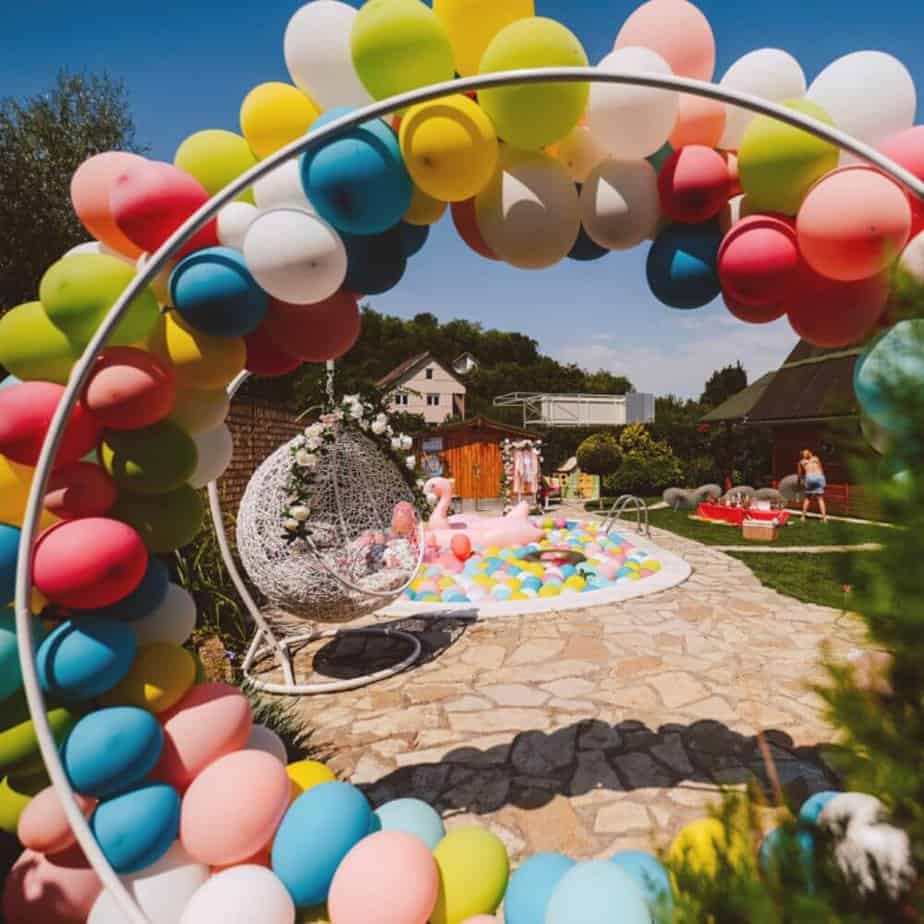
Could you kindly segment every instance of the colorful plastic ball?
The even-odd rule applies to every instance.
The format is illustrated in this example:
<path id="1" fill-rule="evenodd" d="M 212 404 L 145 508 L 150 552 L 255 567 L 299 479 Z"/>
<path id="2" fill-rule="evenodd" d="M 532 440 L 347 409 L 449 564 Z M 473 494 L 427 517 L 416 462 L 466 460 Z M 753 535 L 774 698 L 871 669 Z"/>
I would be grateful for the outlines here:
<path id="1" fill-rule="evenodd" d="M 196 675 L 196 664 L 191 654 L 178 645 L 166 642 L 155 642 L 140 648 L 134 661 L 122 679 L 101 698 L 103 705 L 120 706 L 134 706 L 159 714 L 171 709 L 192 688 Z M 133 626 L 126 623 L 124 628 L 131 633 L 134 642 L 136 637 Z"/>
<path id="2" fill-rule="evenodd" d="M 672 308 L 693 309 L 706 305 L 719 295 L 720 289 L 716 263 L 721 237 L 717 225 L 711 223 L 701 226 L 676 224 L 667 227 L 659 234 L 649 253 L 647 264 L 647 277 L 652 292 L 659 301 Z"/>
<path id="3" fill-rule="evenodd" d="M 326 900 L 335 872 L 348 853 L 370 830 L 372 815 L 365 797 L 359 790 L 347 783 L 334 782 L 320 784 L 307 791 L 292 804 L 277 831 L 272 850 L 273 870 L 284 884 L 299 908 L 319 904 Z M 312 843 L 312 851 L 305 851 L 303 844 Z"/>
<path id="4" fill-rule="evenodd" d="M 218 480 L 230 464 L 234 449 L 233 440 L 230 430 L 223 424 L 214 430 L 199 435 L 193 438 L 197 453 L 197 464 L 187 482 L 194 488 L 202 488 L 214 481 Z"/>
<path id="5" fill-rule="evenodd" d="M 413 191 L 413 185 L 402 158 L 399 143 L 392 129 L 379 119 L 374 119 L 309 149 L 302 158 L 300 167 L 303 187 L 318 214 L 341 232 L 366 235 L 377 234 L 394 226 L 410 207 Z M 347 110 L 336 109 L 325 113 L 316 124 L 318 128 L 346 114 Z M 418 0 L 408 0 L 417 5 Z"/>
<path id="6" fill-rule="evenodd" d="M 123 233 L 144 252 L 153 253 L 195 212 L 209 200 L 209 194 L 200 182 L 174 165 L 161 162 L 144 161 L 130 166 L 116 178 L 110 193 L 110 204 L 115 222 Z M 193 251 L 217 244 L 215 221 L 212 219 L 179 248 L 175 256 L 181 257 Z"/>
<path id="7" fill-rule="evenodd" d="M 262 751 L 274 757 L 285 768 L 288 759 L 286 746 L 281 737 L 265 725 L 255 723 L 252 727 L 250 736 L 245 749 Z"/>
<path id="8" fill-rule="evenodd" d="M 358 12 L 351 33 L 351 52 L 353 64 L 362 83 L 374 99 L 385 99 L 417 88 L 452 80 L 455 72 L 452 47 L 448 35 L 439 20 L 427 6 L 418 0 L 368 0 Z"/>
<path id="9" fill-rule="evenodd" d="M 425 225 L 415 225 L 402 221 L 398 225 L 401 236 L 403 253 L 408 260 L 421 251 L 425 244 L 429 236 L 429 227 Z"/>
<path id="10" fill-rule="evenodd" d="M 176 490 L 165 494 L 149 495 L 135 495 L 123 494 L 110 512 L 110 516 L 131 526 L 138 532 L 148 550 L 155 554 L 167 554 L 191 542 L 197 534 L 202 524 L 205 508 L 200 493 L 186 484 Z"/>
<path id="11" fill-rule="evenodd" d="M 287 765 L 286 770 L 291 782 L 293 791 L 296 797 L 302 794 L 310 789 L 323 783 L 336 782 L 336 775 L 325 765 L 317 761 L 309 760 L 303 760 Z"/>
<path id="12" fill-rule="evenodd" d="M 285 349 L 306 362 L 320 362 L 341 357 L 351 349 L 358 339 L 361 328 L 361 317 L 356 298 L 349 291 L 342 290 L 320 303 L 312 305 L 293 305 L 278 301 L 272 301 L 265 324 L 268 335 L 277 346 Z"/>
<path id="13" fill-rule="evenodd" d="M 80 352 L 80 345 L 71 341 L 64 332 L 53 324 L 39 301 L 22 304 L 13 308 L 0 318 L 0 363 L 21 380 L 37 380 L 66 384 L 74 364 Z"/>
<path id="14" fill-rule="evenodd" d="M 670 145 L 676 150 L 690 146 L 704 146 L 712 149 L 718 145 L 726 126 L 726 105 L 719 101 L 689 94 L 681 94 L 678 102 L 677 119 L 669 139 Z"/>
<path id="15" fill-rule="evenodd" d="M 249 149 L 257 158 L 262 160 L 292 141 L 305 135 L 321 113 L 314 101 L 294 86 L 280 82 L 267 82 L 254 87 L 246 96 L 240 109 L 240 127 Z"/>
<path id="16" fill-rule="evenodd" d="M 504 914 L 506 924 L 545 924 L 547 908 L 552 895 L 559 882 L 566 873 L 575 866 L 575 861 L 559 853 L 540 853 L 532 856 L 519 866 L 512 874 L 504 898 Z"/>
<path id="17" fill-rule="evenodd" d="M 476 197 L 476 217 L 481 234 L 490 249 L 507 262 L 522 269 L 539 269 L 553 265 L 566 257 L 576 241 L 581 224 L 578 196 L 574 185 L 561 164 L 542 153 L 507 149 L 502 153 L 501 168 L 484 191 Z"/>
<path id="18" fill-rule="evenodd" d="M 430 919 L 433 924 L 457 924 L 475 915 L 495 913 L 502 900 L 508 883 L 509 862 L 505 846 L 495 834 L 483 828 L 465 827 L 451 830 L 432 852 L 440 873 L 440 890 L 436 905 Z"/>
<path id="19" fill-rule="evenodd" d="M 302 184 L 299 158 L 294 158 L 284 162 L 262 178 L 255 182 L 253 188 L 256 205 L 262 211 L 279 208 L 291 208 L 312 213 L 316 212 L 314 206 L 309 202 Z"/>
<path id="20" fill-rule="evenodd" d="M 173 373 L 165 363 L 147 351 L 133 347 L 109 347 L 104 350 L 96 363 L 82 394 L 81 403 L 103 426 L 114 429 L 134 429 L 147 426 L 167 417 L 173 408 L 176 393 Z"/>
<path id="21" fill-rule="evenodd" d="M 214 195 L 256 164 L 257 158 L 245 138 L 232 132 L 219 129 L 210 129 L 193 133 L 181 143 L 174 156 L 174 165 L 199 181 L 209 195 Z M 238 198 L 248 196 L 247 191 Z"/>
<path id="22" fill-rule="evenodd" d="M 619 920 L 628 924 L 651 924 L 651 917 L 642 892 L 631 875 L 613 863 L 604 861 L 591 861 L 577 864 L 565 873 L 556 886 L 549 901 L 545 920 L 546 924 L 564 924 L 578 920 L 587 924 L 606 924 L 613 919 L 613 910 L 618 908 Z"/>
<path id="23" fill-rule="evenodd" d="M 196 608 L 194 599 L 185 589 L 174 584 L 168 584 L 161 602 L 153 609 L 145 612 L 140 618 L 136 616 L 131 619 L 131 628 L 135 633 L 139 646 L 162 642 L 178 645 L 183 645 L 189 638 L 195 626 L 196 618 Z"/>
<path id="24" fill-rule="evenodd" d="M 775 308 L 789 295 L 798 276 L 800 252 L 792 222 L 773 216 L 751 216 L 740 221 L 724 238 L 718 254 L 718 270 L 723 292 L 734 304 L 756 308 Z"/>
<path id="25" fill-rule="evenodd" d="M 564 138 L 555 145 L 553 150 L 548 150 L 557 160 L 563 164 L 571 177 L 577 183 L 582 184 L 586 182 L 592 170 L 607 158 L 607 154 L 597 141 L 587 126 L 582 124 L 577 126 Z"/>
<path id="26" fill-rule="evenodd" d="M 654 236 L 660 220 L 660 211 L 657 175 L 646 160 L 619 160 L 607 159 L 592 170 L 580 192 L 581 222 L 586 233 L 596 244 L 608 250 L 624 250 L 629 249 Z"/>
<path id="27" fill-rule="evenodd" d="M 415 226 L 431 226 L 435 224 L 441 219 L 447 208 L 447 203 L 431 197 L 415 186 L 412 195 L 411 203 L 403 218 L 403 222 Z"/>
<path id="28" fill-rule="evenodd" d="M 878 145 L 879 151 L 906 169 L 919 179 L 924 181 L 924 125 L 918 125 L 910 129 L 890 136 Z M 924 202 L 909 192 L 909 199 L 912 209 L 912 222 L 911 237 L 916 238 L 924 229 Z"/>
<path id="29" fill-rule="evenodd" d="M 839 157 L 838 150 L 834 145 L 799 129 L 766 116 L 757 116 L 748 127 L 739 147 L 738 166 L 742 189 L 749 198 L 755 210 L 795 215 L 809 190 L 814 183 L 837 166 Z M 787 107 L 829 125 L 834 124 L 829 114 L 818 105 L 808 100 L 797 100 L 784 103 Z"/>
<path id="30" fill-rule="evenodd" d="M 676 122 L 679 95 L 670 91 L 609 83 L 594 83 L 591 88 L 587 112 L 587 124 L 595 140 L 608 154 L 621 160 L 635 160 L 655 154 L 666 144 Z M 613 52 L 602 59 L 598 65 L 598 70 L 625 73 L 649 73 L 669 76 L 671 72 L 669 65 L 659 54 L 647 47 L 626 47 Z"/>
<path id="31" fill-rule="evenodd" d="M 344 234 L 348 266 L 344 286 L 347 291 L 369 295 L 382 294 L 394 288 L 403 277 L 407 264 L 402 233 L 398 225 L 382 233 L 373 235 L 360 235 Z"/>
<path id="32" fill-rule="evenodd" d="M 214 429 L 226 420 L 230 409 L 230 402 L 225 388 L 202 389 L 196 388 L 185 388 L 177 393 L 175 402 L 169 418 L 192 436 Z"/>
<path id="33" fill-rule="evenodd" d="M 176 312 L 168 312 L 158 320 L 146 341 L 146 348 L 172 368 L 178 390 L 190 388 L 201 389 L 223 388 L 243 370 L 246 359 L 246 349 L 243 339 L 239 337 L 216 337 L 194 329 L 187 325 Z"/>
<path id="34" fill-rule="evenodd" d="M 215 874 L 194 893 L 179 919 L 179 924 L 199 924 L 206 921 L 220 921 L 224 924 L 294 924 L 296 917 L 295 907 L 291 897 L 283 884 L 273 872 L 260 866 L 242 865 L 223 870 Z"/>
<path id="35" fill-rule="evenodd" d="M 301 359 L 290 354 L 279 348 L 269 333 L 267 326 L 264 324 L 255 331 L 245 337 L 245 341 L 247 354 L 246 365 L 247 370 L 256 375 L 268 377 L 276 377 L 286 375 L 299 367 L 302 363 Z"/>
<path id="36" fill-rule="evenodd" d="M 107 431 L 100 450 L 101 463 L 123 491 L 139 494 L 163 494 L 175 490 L 189 480 L 197 466 L 197 450 L 194 440 L 172 422 L 165 420 L 137 430 Z"/>
<path id="37" fill-rule="evenodd" d="M 49 382 L 29 381 L 0 391 L 0 453 L 13 462 L 30 466 L 36 465 L 50 425 L 64 392 L 64 386 Z M 83 408 L 78 405 L 73 411 L 66 423 L 62 440 L 55 457 L 56 465 L 71 465 L 92 450 L 99 441 L 101 430 L 99 422 Z"/>
<path id="38" fill-rule="evenodd" d="M 535 150 L 564 138 L 577 126 L 587 107 L 590 89 L 587 83 L 558 83 L 489 88 L 479 91 L 479 103 L 495 126 L 499 137 L 516 148 Z M 588 67 L 587 55 L 578 38 L 564 26 L 554 20 L 542 17 L 531 17 L 516 20 L 496 34 L 484 52 L 479 67 L 480 74 L 541 67 Z"/>
<path id="39" fill-rule="evenodd" d="M 135 268 L 115 257 L 93 254 L 78 254 L 63 258 L 52 265 L 43 276 L 40 285 L 40 299 L 48 318 L 72 341 L 82 348 L 87 344 L 114 303 L 135 276 Z M 158 315 L 158 306 L 151 289 L 144 289 L 138 294 L 117 326 L 108 343 L 115 345 L 127 345 L 143 339 L 153 327 Z"/>
<path id="40" fill-rule="evenodd" d="M 535 13 L 533 0 L 499 0 L 493 3 L 482 0 L 473 4 L 464 0 L 434 0 L 433 11 L 444 27 L 452 45 L 456 69 L 461 76 L 471 76 L 479 72 L 479 66 L 485 51 L 495 36 L 507 26 L 518 20 L 534 17 Z"/>
<path id="41" fill-rule="evenodd" d="M 673 906 L 672 890 L 669 875 L 663 864 L 651 854 L 640 851 L 628 850 L 616 853 L 610 861 L 631 877 L 641 892 L 649 908 L 653 913 L 657 910 L 670 911 Z"/>
<path id="42" fill-rule="evenodd" d="M 658 174 L 658 186 L 662 211 L 671 220 L 688 224 L 701 224 L 716 216 L 728 200 L 731 190 L 728 169 L 723 157 L 710 147 L 695 144 L 687 147 L 673 146 L 677 149 Z"/>
<path id="43" fill-rule="evenodd" d="M 47 854 L 57 854 L 69 849 L 75 844 L 76 840 L 64 811 L 58 791 L 52 786 L 47 786 L 35 795 L 20 816 L 16 833 L 19 840 L 26 849 Z M 75 793 L 77 803 L 85 817 L 89 817 L 96 805 L 96 800 Z"/>
<path id="44" fill-rule="evenodd" d="M 846 282 L 858 281 L 876 275 L 888 266 L 902 251 L 910 235 L 912 214 L 907 194 L 889 178 L 869 167 L 851 167 L 836 171 L 823 178 L 809 192 L 800 208 L 796 224 L 799 248 L 804 259 L 816 272 L 828 278 Z"/>

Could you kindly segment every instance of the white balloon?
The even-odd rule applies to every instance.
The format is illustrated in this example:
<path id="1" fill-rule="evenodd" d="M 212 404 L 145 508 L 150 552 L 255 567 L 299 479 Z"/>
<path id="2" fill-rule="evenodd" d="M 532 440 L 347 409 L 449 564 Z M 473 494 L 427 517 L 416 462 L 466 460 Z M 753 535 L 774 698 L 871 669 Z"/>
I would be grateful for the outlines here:
<path id="1" fill-rule="evenodd" d="M 124 883 L 152 924 L 178 924 L 184 909 L 198 889 L 208 881 L 210 872 L 209 867 L 192 859 L 178 841 L 157 862 L 136 874 L 121 878 Z M 124 924 L 124 913 L 111 893 L 104 890 L 96 900 L 87 919 L 87 924 Z"/>
<path id="2" fill-rule="evenodd" d="M 563 164 L 571 177 L 577 183 L 584 183 L 592 170 L 607 157 L 607 153 L 599 145 L 587 126 L 577 126 L 571 133 L 558 143 L 558 150 L 555 158 Z"/>
<path id="3" fill-rule="evenodd" d="M 802 99 L 806 94 L 806 79 L 802 67 L 792 55 L 780 49 L 760 49 L 746 54 L 731 66 L 720 81 L 722 87 L 750 94 L 774 102 Z M 726 125 L 719 147 L 725 150 L 737 150 L 748 126 L 756 114 L 739 106 L 728 105 Z"/>
<path id="4" fill-rule="evenodd" d="M 245 237 L 243 251 L 246 264 L 259 285 L 273 297 L 294 304 L 314 304 L 329 298 L 342 286 L 347 270 L 347 256 L 343 241 L 332 227 L 318 216 L 308 212 L 290 208 L 267 211 L 254 221 Z"/>
<path id="5" fill-rule="evenodd" d="M 279 878 L 270 870 L 260 866 L 244 865 L 224 870 L 214 875 L 191 897 L 178 924 L 271 924 L 295 924 L 295 908 L 291 897 Z"/>
<path id="6" fill-rule="evenodd" d="M 194 436 L 214 429 L 223 423 L 230 410 L 230 400 L 225 389 L 182 389 L 177 392 L 175 403 L 169 419 L 178 425 L 190 435 Z"/>
<path id="7" fill-rule="evenodd" d="M 338 107 L 359 108 L 372 102 L 372 98 L 361 82 L 354 68 L 351 49 L 351 35 L 357 10 L 347 4 L 333 0 L 316 0 L 305 5 L 294 14 L 287 26 L 284 38 L 284 55 L 287 67 L 294 83 L 314 100 L 322 110 Z"/>
<path id="8" fill-rule="evenodd" d="M 199 454 L 196 467 L 188 482 L 193 488 L 200 489 L 212 482 L 218 480 L 230 464 L 234 452 L 233 438 L 229 429 L 224 423 L 216 428 L 197 435 L 193 438 Z"/>
<path id="9" fill-rule="evenodd" d="M 252 204 L 244 202 L 232 202 L 222 208 L 217 215 L 217 236 L 222 245 L 241 251 L 243 246 L 243 241 L 249 227 L 259 214 L 259 210 Z"/>
<path id="10" fill-rule="evenodd" d="M 608 153 L 621 159 L 634 160 L 650 156 L 655 153 L 666 143 L 672 132 L 676 121 L 678 106 L 678 93 L 668 90 L 608 83 L 593 83 L 591 88 L 587 117 L 589 129 L 600 146 Z M 600 71 L 630 72 L 671 75 L 671 68 L 659 54 L 646 48 L 626 47 L 617 50 L 604 57 L 598 65 Z"/>
<path id="11" fill-rule="evenodd" d="M 522 269 L 538 269 L 553 265 L 566 257 L 574 245 L 580 229 L 580 212 L 576 187 L 562 164 L 543 153 L 507 149 L 502 153 L 501 167 L 486 189 L 476 197 L 476 218 L 481 233 L 489 248 L 505 261 Z"/>
<path id="12" fill-rule="evenodd" d="M 635 161 L 607 160 L 592 171 L 581 191 L 581 220 L 586 233 L 599 245 L 611 250 L 625 250 L 636 246 L 654 235 L 661 216 L 657 175 L 650 163 L 644 159 Z"/>
<path id="13" fill-rule="evenodd" d="M 195 628 L 196 618 L 196 607 L 194 599 L 184 588 L 170 583 L 165 597 L 158 607 L 142 618 L 128 623 L 135 633 L 139 646 L 146 645 L 156 642 L 167 642 L 182 646 L 187 641 Z"/>
<path id="14" fill-rule="evenodd" d="M 822 71 L 808 89 L 807 97 L 822 107 L 831 117 L 838 128 L 858 139 L 874 146 L 891 136 L 912 127 L 916 108 L 916 91 L 912 77 L 902 62 L 888 54 L 876 51 L 860 51 L 837 59 Z M 858 158 L 842 152 L 840 164 L 859 163 Z"/>
<path id="15" fill-rule="evenodd" d="M 299 158 L 292 158 L 282 164 L 267 175 L 254 183 L 253 188 L 254 197 L 257 207 L 262 210 L 283 207 L 293 207 L 312 212 L 315 211 L 306 195 L 302 186 Z"/>
<path id="16" fill-rule="evenodd" d="M 900 259 L 899 264 L 902 270 L 909 274 L 919 284 L 924 285 L 924 232 L 921 232 L 907 245 Z"/>
<path id="17" fill-rule="evenodd" d="M 275 757 L 285 766 L 288 762 L 288 757 L 286 747 L 280 736 L 275 732 L 263 725 L 255 723 L 252 728 L 250 737 L 246 745 L 246 749 L 258 750 L 263 751 Z"/>
<path id="18" fill-rule="evenodd" d="M 747 215 L 742 213 L 745 207 L 746 196 L 742 195 L 738 195 L 730 199 L 719 213 L 718 218 L 719 227 L 723 235 L 740 222 Z"/>

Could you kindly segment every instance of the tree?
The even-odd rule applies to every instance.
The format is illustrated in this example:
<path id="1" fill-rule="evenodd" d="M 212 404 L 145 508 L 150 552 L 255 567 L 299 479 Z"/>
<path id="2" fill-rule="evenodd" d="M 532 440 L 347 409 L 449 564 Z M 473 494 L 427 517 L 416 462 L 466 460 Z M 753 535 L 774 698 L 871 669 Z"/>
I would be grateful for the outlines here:
<path id="1" fill-rule="evenodd" d="M 78 166 L 91 155 L 109 150 L 137 151 L 133 123 L 123 85 L 106 75 L 71 74 L 61 71 L 51 92 L 24 100 L 6 99 L 0 102 L 0 221 L 4 241 L 0 250 L 0 312 L 37 297 L 38 284 L 46 269 L 68 250 L 89 237 L 72 210 L 69 189 L 71 178 Z"/>
<path id="2" fill-rule="evenodd" d="M 622 429 L 618 444 L 622 460 L 617 469 L 604 479 L 604 493 L 609 496 L 632 494 L 646 496 L 658 493 L 669 487 L 678 485 L 684 478 L 683 467 L 667 443 L 655 440 L 643 424 L 632 424 Z"/>
<path id="3" fill-rule="evenodd" d="M 582 471 L 592 475 L 605 476 L 612 474 L 620 465 L 622 461 L 622 454 L 619 443 L 613 433 L 609 431 L 603 431 L 592 435 L 582 442 L 578 448 L 576 455 L 578 464 Z"/>
<path id="4" fill-rule="evenodd" d="M 739 361 L 734 365 L 728 365 L 714 372 L 706 382 L 703 394 L 700 398 L 700 403 L 710 409 L 718 406 L 747 387 L 748 383 L 747 373 Z"/>

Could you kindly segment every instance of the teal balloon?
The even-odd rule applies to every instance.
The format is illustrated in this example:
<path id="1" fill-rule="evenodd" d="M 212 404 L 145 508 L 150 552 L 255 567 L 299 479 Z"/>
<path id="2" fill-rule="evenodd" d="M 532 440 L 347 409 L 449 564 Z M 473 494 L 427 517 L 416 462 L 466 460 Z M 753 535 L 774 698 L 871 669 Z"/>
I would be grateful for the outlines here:
<path id="1" fill-rule="evenodd" d="M 370 295 L 383 294 L 396 286 L 404 275 L 407 265 L 403 236 L 400 227 L 396 226 L 381 234 L 373 235 L 360 235 L 346 234 L 342 235 L 347 254 L 348 266 L 343 288 L 355 294 Z"/>
<path id="2" fill-rule="evenodd" d="M 611 862 L 603 861 L 594 861 L 578 864 L 566 873 L 558 883 L 549 902 L 544 924 L 612 924 L 617 921 L 621 924 L 652 924 L 652 918 L 642 891 L 630 875 Z"/>
<path id="3" fill-rule="evenodd" d="M 559 853 L 540 853 L 531 857 L 515 870 L 510 879 L 504 900 L 504 915 L 506 924 L 545 924 L 547 911 L 551 897 L 560 881 L 575 865 L 575 861 Z"/>
<path id="4" fill-rule="evenodd" d="M 10 602 L 15 598 L 15 581 L 19 546 L 20 530 L 13 526 L 0 523 L 0 605 Z"/>
<path id="5" fill-rule="evenodd" d="M 611 862 L 629 875 L 639 887 L 650 909 L 665 912 L 671 911 L 673 907 L 671 884 L 667 870 L 657 858 L 647 853 L 639 851 L 622 851 L 612 857 Z"/>
<path id="6" fill-rule="evenodd" d="M 610 251 L 593 241 L 581 225 L 576 242 L 567 256 L 571 259 L 580 262 L 588 262 L 597 260 L 607 255 Z"/>
<path id="7" fill-rule="evenodd" d="M 5 700 L 21 689 L 22 683 L 16 628 L 15 609 L 11 606 L 0 607 L 0 701 Z M 42 640 L 43 632 L 39 619 L 32 616 L 33 646 L 36 651 Z"/>
<path id="8" fill-rule="evenodd" d="M 813 826 L 817 826 L 819 816 L 826 805 L 834 798 L 841 794 L 836 791 L 823 791 L 814 794 L 805 801 L 800 808 L 798 817 L 800 822 L 806 825 Z"/>
<path id="9" fill-rule="evenodd" d="M 442 840 L 446 832 L 441 816 L 428 804 L 418 799 L 407 798 L 389 801 L 375 811 L 373 821 L 373 831 L 399 831 L 416 836 L 432 850 Z"/>
<path id="10" fill-rule="evenodd" d="M 656 172 L 659 172 L 663 166 L 674 154 L 674 149 L 669 143 L 665 143 L 656 153 L 646 158 Z"/>
<path id="11" fill-rule="evenodd" d="M 399 223 L 404 255 L 408 259 L 420 252 L 428 239 L 430 230 L 429 226 L 421 225 L 416 225 L 403 221 Z"/>
<path id="12" fill-rule="evenodd" d="M 815 847 L 815 839 L 812 832 L 804 829 L 796 831 L 794 839 L 786 837 L 783 829 L 778 828 L 769 832 L 762 842 L 758 858 L 759 865 L 764 872 L 779 874 L 786 870 L 798 870 L 797 878 L 801 878 L 802 883 L 811 895 L 815 889 L 814 865 Z M 788 858 L 785 852 L 793 850 L 798 854 L 796 858 Z M 793 865 L 792 859 L 797 860 L 797 865 Z"/>
<path id="13" fill-rule="evenodd" d="M 702 225 L 671 224 L 660 233 L 651 248 L 647 263 L 647 276 L 650 289 L 657 299 L 669 307 L 686 310 L 703 307 L 718 297 L 721 291 L 717 268 L 718 251 L 722 240 L 721 231 L 715 222 Z"/>

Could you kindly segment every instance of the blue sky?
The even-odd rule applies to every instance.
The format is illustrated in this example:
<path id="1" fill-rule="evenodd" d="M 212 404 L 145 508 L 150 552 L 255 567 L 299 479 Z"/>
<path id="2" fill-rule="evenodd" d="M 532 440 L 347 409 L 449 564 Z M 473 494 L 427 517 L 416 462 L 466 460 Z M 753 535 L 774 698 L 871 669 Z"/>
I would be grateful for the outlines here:
<path id="1" fill-rule="evenodd" d="M 477 258 L 457 239 L 448 215 L 433 231 L 424 253 L 413 261 L 400 287 L 372 302 L 378 309 L 403 316 L 429 310 L 444 320 L 464 317 L 504 329 L 519 330 L 537 339 L 544 350 L 557 358 L 627 374 L 641 390 L 697 395 L 710 371 L 741 358 L 753 378 L 780 363 L 796 340 L 785 321 L 759 328 L 734 321 L 718 303 L 696 312 L 678 312 L 661 306 L 647 290 L 644 269 L 647 246 L 588 264 L 570 262 L 539 272 L 520 271 Z M 20 96 L 46 90 L 59 68 L 106 70 L 126 83 L 141 140 L 156 158 L 169 160 L 184 137 L 201 128 L 238 129 L 239 104 L 251 87 L 266 80 L 288 80 L 282 53 L 282 33 L 299 0 L 270 0 L 241 4 L 203 0 L 161 0 L 157 4 L 117 3 L 110 0 L 41 0 L 32 4 L 8 4 L 0 34 L 0 95 Z M 699 0 L 715 31 L 718 45 L 717 79 L 740 55 L 759 47 L 782 47 L 798 57 L 810 81 L 828 62 L 848 52 L 870 47 L 896 54 L 911 70 L 920 93 L 924 94 L 924 4 L 914 0 L 888 0 L 878 3 L 849 0 L 776 0 L 772 2 L 733 3 L 728 0 Z M 627 1 L 536 0 L 537 13 L 563 22 L 581 38 L 593 63 L 608 52 L 625 17 L 639 4 Z"/>

